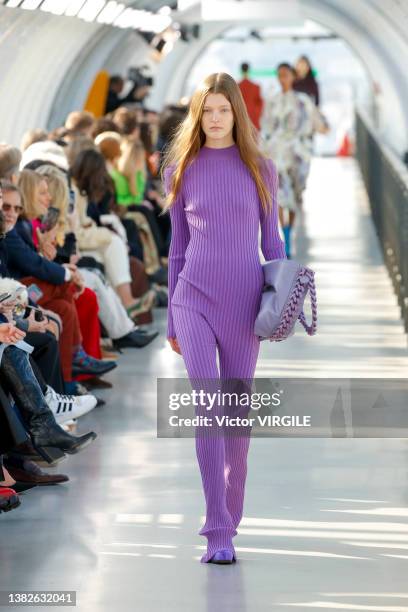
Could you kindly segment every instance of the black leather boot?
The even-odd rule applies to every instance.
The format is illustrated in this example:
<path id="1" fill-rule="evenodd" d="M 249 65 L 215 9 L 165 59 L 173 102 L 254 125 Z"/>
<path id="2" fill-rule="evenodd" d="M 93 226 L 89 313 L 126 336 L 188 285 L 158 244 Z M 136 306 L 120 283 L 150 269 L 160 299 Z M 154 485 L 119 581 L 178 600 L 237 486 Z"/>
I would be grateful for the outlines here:
<path id="1" fill-rule="evenodd" d="M 82 450 L 96 438 L 96 433 L 90 432 L 79 437 L 73 436 L 64 430 L 57 424 L 51 411 L 46 413 L 30 414 L 29 419 L 28 427 L 34 449 L 47 461 L 54 460 L 54 448 L 69 454 L 75 454 Z"/>
<path id="2" fill-rule="evenodd" d="M 10 346 L 4 351 L 1 363 L 1 370 L 2 376 L 11 392 L 17 406 L 20 410 L 24 421 L 30 435 L 33 447 L 48 463 L 55 461 L 55 456 L 61 453 L 76 454 L 96 438 L 96 433 L 92 432 L 76 437 L 64 431 L 56 422 L 53 414 L 49 408 L 29 362 L 27 353 L 16 347 Z"/>

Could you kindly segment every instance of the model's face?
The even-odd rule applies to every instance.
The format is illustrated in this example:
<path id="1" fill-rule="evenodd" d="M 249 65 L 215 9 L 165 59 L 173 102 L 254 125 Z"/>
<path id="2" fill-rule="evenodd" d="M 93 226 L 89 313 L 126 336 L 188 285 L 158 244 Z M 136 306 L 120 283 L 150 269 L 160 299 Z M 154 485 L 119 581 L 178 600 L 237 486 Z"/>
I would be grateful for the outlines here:
<path id="1" fill-rule="evenodd" d="M 211 93 L 207 95 L 204 103 L 201 124 L 202 129 L 207 137 L 215 140 L 218 139 L 223 139 L 232 133 L 234 122 L 234 118 L 231 104 L 223 94 L 217 94 Z"/>
<path id="2" fill-rule="evenodd" d="M 38 186 L 36 196 L 36 208 L 39 216 L 40 216 L 46 213 L 50 205 L 51 201 L 51 197 L 49 193 L 47 181 L 45 180 L 41 180 Z"/>
<path id="3" fill-rule="evenodd" d="M 284 91 L 288 91 L 288 90 L 292 89 L 294 81 L 294 76 L 293 71 L 285 67 L 283 67 L 279 69 L 278 74 L 278 78 L 281 86 Z"/>
<path id="4" fill-rule="evenodd" d="M 3 213 L 5 221 L 5 231 L 9 232 L 15 225 L 19 216 L 23 210 L 21 203 L 20 195 L 16 192 L 10 191 L 4 191 L 2 199 L 0 196 L 0 207 Z"/>

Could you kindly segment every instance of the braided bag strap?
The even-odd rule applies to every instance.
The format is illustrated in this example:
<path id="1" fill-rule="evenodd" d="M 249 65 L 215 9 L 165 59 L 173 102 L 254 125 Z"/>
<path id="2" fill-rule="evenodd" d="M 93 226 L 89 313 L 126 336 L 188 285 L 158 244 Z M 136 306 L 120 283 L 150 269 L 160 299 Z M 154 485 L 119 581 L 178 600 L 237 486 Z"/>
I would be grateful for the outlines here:
<path id="1" fill-rule="evenodd" d="M 293 333 L 296 320 L 299 319 L 305 330 L 310 335 L 315 335 L 317 328 L 317 307 L 316 292 L 314 280 L 314 272 L 307 268 L 302 268 L 300 271 L 288 302 L 283 313 L 282 318 L 278 327 L 270 338 L 270 341 L 281 341 L 286 339 Z M 312 312 L 312 322 L 310 326 L 308 325 L 302 308 L 301 307 L 308 292 L 310 292 Z M 307 286 L 305 293 L 305 284 Z"/>
<path id="2" fill-rule="evenodd" d="M 308 335 L 312 336 L 316 333 L 317 329 L 317 302 L 315 282 L 314 278 L 314 274 L 312 270 L 307 269 L 305 273 L 308 278 L 308 292 L 310 296 L 311 302 L 312 321 L 310 325 L 307 324 L 306 318 L 304 313 L 302 309 L 299 315 L 299 321 L 303 326 Z"/>

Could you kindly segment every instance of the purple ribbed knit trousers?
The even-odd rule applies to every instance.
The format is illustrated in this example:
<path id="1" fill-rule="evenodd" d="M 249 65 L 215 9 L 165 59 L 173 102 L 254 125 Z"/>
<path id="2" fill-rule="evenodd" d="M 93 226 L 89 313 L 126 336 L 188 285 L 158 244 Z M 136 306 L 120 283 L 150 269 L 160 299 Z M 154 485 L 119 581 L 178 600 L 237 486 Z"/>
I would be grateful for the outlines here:
<path id="1" fill-rule="evenodd" d="M 199 533 L 207 537 L 207 553 L 202 557 L 201 562 L 208 562 L 217 550 L 228 548 L 235 554 L 232 539 L 241 520 L 243 512 L 245 485 L 247 473 L 247 457 L 251 433 L 240 428 L 240 435 L 233 435 L 225 428 L 225 435 L 219 435 L 196 428 L 196 451 L 200 469 L 206 504 L 206 521 Z M 259 341 L 238 334 L 230 336 L 221 332 L 217 334 L 204 315 L 192 309 L 173 305 L 173 317 L 176 334 L 189 377 L 194 387 L 211 393 L 217 390 L 216 379 L 226 381 L 228 387 L 228 379 L 249 379 L 253 376 L 259 349 Z M 212 409 L 211 416 L 228 413 L 219 406 Z M 219 353 L 220 375 L 217 368 L 216 356 L 217 344 Z M 238 416 L 238 411 L 228 412 L 229 416 Z M 196 414 L 207 414 L 204 409 L 196 411 Z M 239 416 L 244 417 L 247 413 L 241 412 Z"/>
<path id="2" fill-rule="evenodd" d="M 278 181 L 274 164 L 268 159 L 263 170 L 266 184 L 272 195 L 272 208 L 266 215 L 262 209 L 255 182 L 240 156 L 237 144 L 220 150 L 203 146 L 197 156 L 184 172 L 182 187 L 170 209 L 172 235 L 169 253 L 169 300 L 167 338 L 177 338 L 192 386 L 214 392 L 215 384 L 242 381 L 241 390 L 249 393 L 259 352 L 259 340 L 253 333 L 255 319 L 259 309 L 263 284 L 263 276 L 258 247 L 259 224 L 261 228 L 261 249 L 266 260 L 286 258 L 284 245 L 279 235 L 276 197 Z M 196 449 L 206 504 L 206 521 L 199 533 L 207 537 L 207 552 L 200 561 L 208 562 L 217 550 L 227 548 L 235 554 L 232 538 L 236 535 L 243 511 L 250 432 L 239 428 L 238 435 L 209 435 L 196 427 Z M 168 167 L 164 174 L 166 193 L 170 190 L 173 167 Z M 246 416 L 247 412 L 235 407 L 230 416 Z M 219 414 L 225 414 L 225 407 L 215 406 Z M 219 372 L 217 365 L 217 349 L 219 360 Z"/>

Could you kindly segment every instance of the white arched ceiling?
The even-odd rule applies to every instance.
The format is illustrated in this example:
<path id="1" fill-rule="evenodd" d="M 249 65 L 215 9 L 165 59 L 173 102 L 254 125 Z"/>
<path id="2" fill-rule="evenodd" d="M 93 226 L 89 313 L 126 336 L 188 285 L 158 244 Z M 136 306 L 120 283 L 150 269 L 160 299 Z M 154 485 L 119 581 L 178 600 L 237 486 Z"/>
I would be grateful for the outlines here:
<path id="1" fill-rule="evenodd" d="M 99 28 L 93 24 L 89 24 L 73 18 L 60 19 L 38 11 L 23 11 L 1 7 L 0 14 L 0 115 L 2 119 L 0 127 L 0 140 L 18 144 L 23 133 L 30 128 L 47 126 L 53 101 L 64 80 L 64 76 L 76 62 L 81 52 L 92 39 Z"/>
<path id="2" fill-rule="evenodd" d="M 102 68 L 110 66 L 114 57 L 123 64 L 127 55 L 137 53 L 143 61 L 150 48 L 136 32 L 82 21 L 76 18 L 54 16 L 40 11 L 29 11 L 9 8 L 1 6 L 0 11 L 0 115 L 2 119 L 0 126 L 0 141 L 19 145 L 22 136 L 26 130 L 35 127 L 52 128 L 62 124 L 69 111 L 83 107 L 89 88 L 97 72 Z"/>
<path id="3" fill-rule="evenodd" d="M 329 28 L 345 40 L 360 58 L 364 64 L 373 82 L 380 86 L 377 97 L 380 113 L 380 128 L 384 140 L 400 154 L 408 148 L 408 81 L 406 77 L 406 66 L 408 62 L 408 20 L 405 14 L 406 28 L 403 21 L 404 16 L 397 1 L 387 0 L 387 11 L 384 10 L 384 2 L 373 0 L 299 0 L 296 5 L 304 18 L 312 19 Z M 187 54 L 187 44 L 179 41 L 173 51 L 161 64 L 158 72 L 157 85 L 152 94 L 153 105 L 174 102 L 183 94 L 186 79 L 196 58 L 210 42 L 226 29 L 240 24 L 236 20 L 228 21 L 211 21 L 205 23 L 199 40 L 189 44 Z M 266 1 L 263 21 L 251 20 L 250 11 L 244 24 L 256 27 L 276 24 L 287 19 L 287 14 L 281 2 Z M 195 21 L 199 20 L 200 11 L 198 7 L 195 13 L 191 12 L 190 20 Z M 240 2 L 240 12 L 242 13 L 242 2 Z"/>
<path id="4" fill-rule="evenodd" d="M 137 58 L 137 65 L 143 61 L 150 51 L 148 44 L 135 31 L 128 31 L 124 32 L 117 28 L 103 28 L 88 42 L 70 68 L 69 72 L 65 75 L 57 94 L 54 99 L 48 122 L 48 127 L 55 127 L 61 125 L 70 111 L 82 108 L 86 99 L 89 88 L 93 82 L 96 74 L 103 68 L 107 70 L 110 74 L 118 72 L 125 75 L 127 67 L 132 63 L 132 59 Z"/>
<path id="5" fill-rule="evenodd" d="M 53 127 L 60 124 L 69 111 L 82 106 L 95 73 L 104 68 L 123 73 L 128 65 L 145 63 L 148 56 L 148 46 L 134 32 L 86 22 L 75 18 L 58 17 L 39 11 L 27 11 L 0 6 L 0 108 L 2 120 L 0 127 L 0 140 L 18 144 L 25 130 L 32 127 Z M 408 148 L 408 81 L 405 74 L 408 61 L 408 11 L 399 0 L 290 0 L 305 18 L 313 19 L 332 30 L 347 41 L 364 63 L 373 81 L 379 84 L 381 92 L 379 96 L 381 124 L 384 139 L 399 153 Z M 231 10 L 228 21 L 203 23 L 201 38 L 187 43 L 179 41 L 157 69 L 156 84 L 148 103 L 159 110 L 165 102 L 175 102 L 182 94 L 186 78 L 197 56 L 221 31 L 238 24 Z M 253 22 L 249 11 L 245 24 L 257 26 L 276 24 L 285 19 L 284 2 L 265 1 L 265 13 L 262 22 Z M 202 21 L 198 6 L 190 12 L 190 19 L 193 23 Z M 242 0 L 240 7 L 251 2 Z"/>

